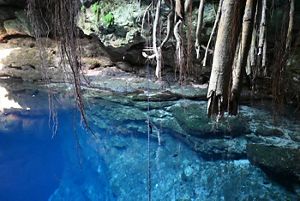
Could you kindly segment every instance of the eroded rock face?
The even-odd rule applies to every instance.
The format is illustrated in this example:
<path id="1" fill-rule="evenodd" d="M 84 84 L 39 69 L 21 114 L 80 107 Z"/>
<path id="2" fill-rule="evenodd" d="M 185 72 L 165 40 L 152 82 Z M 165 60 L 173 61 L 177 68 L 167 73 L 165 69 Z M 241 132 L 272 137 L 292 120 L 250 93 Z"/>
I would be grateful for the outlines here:
<path id="1" fill-rule="evenodd" d="M 54 82 L 70 81 L 71 78 L 70 69 L 67 63 L 65 66 L 61 63 L 61 56 L 59 51 L 59 47 L 56 41 L 49 39 L 43 38 L 38 42 L 32 38 L 24 37 L 19 38 L 13 38 L 4 43 L 0 43 L 0 77 L 5 77 L 18 78 L 25 81 L 44 81 L 48 79 Z M 114 66 L 114 63 L 108 58 L 106 53 L 99 47 L 95 45 L 94 40 L 90 39 L 81 39 L 80 41 L 82 54 L 81 55 L 81 62 L 83 69 L 100 71 L 98 70 L 101 69 Z"/>
<path id="2" fill-rule="evenodd" d="M 97 2 L 88 7 L 83 7 L 80 12 L 78 25 L 86 35 L 93 35 L 99 38 L 100 41 L 112 58 L 116 61 L 124 60 L 133 63 L 141 63 L 145 60 L 142 57 L 141 53 L 143 46 L 144 40 L 141 36 L 140 31 L 140 20 L 144 11 L 145 7 L 140 7 L 137 1 L 126 1 L 122 0 L 120 1 L 103 1 Z"/>
<path id="3" fill-rule="evenodd" d="M 49 79 L 56 80 L 63 80 L 64 75 L 61 72 L 61 66 L 59 63 L 60 60 L 56 48 L 52 42 L 44 43 L 45 47 L 45 51 L 42 53 L 34 40 L 29 38 L 27 39 L 18 39 L 10 40 L 9 43 L 1 44 L 0 49 L 1 54 L 0 63 L 0 77 L 9 77 L 18 78 L 27 81 L 40 81 L 48 77 Z M 45 60 L 42 62 L 42 58 Z"/>
<path id="4" fill-rule="evenodd" d="M 281 145 L 261 143 L 249 143 L 247 146 L 247 154 L 250 160 L 255 164 L 266 169 L 270 172 L 275 173 L 279 175 L 290 177 L 290 181 L 295 180 L 300 182 L 300 146 L 296 144 L 288 145 Z"/>
<path id="5" fill-rule="evenodd" d="M 140 4 L 139 1 L 133 0 L 126 1 L 124 0 L 118 0 L 96 2 L 92 1 L 83 1 L 83 6 L 80 12 L 78 25 L 86 35 L 92 35 L 98 38 L 103 46 L 115 61 L 123 60 L 135 64 L 143 65 L 145 61 L 141 54 L 142 50 L 145 48 L 146 38 L 151 36 L 151 29 L 148 29 L 142 32 L 141 28 L 143 16 L 146 8 L 150 2 L 148 1 L 143 1 Z M 202 42 L 207 41 L 210 35 L 211 29 L 213 25 L 215 16 L 215 4 L 208 2 L 205 6 L 204 18 L 203 20 L 204 32 Z M 171 39 L 170 41 L 163 50 L 164 65 L 169 66 L 175 66 L 175 57 L 174 59 L 175 49 L 172 45 L 175 42 Z M 167 12 L 169 8 L 164 4 L 162 6 L 163 20 L 166 21 Z M 193 24 L 196 24 L 197 18 L 197 12 L 196 8 L 193 12 Z M 194 58 L 193 64 L 200 66 L 200 62 Z M 203 72 L 207 72 L 209 70 L 204 67 Z"/>
<path id="6" fill-rule="evenodd" d="M 16 7 L 4 7 L 0 5 L 0 42 L 5 42 L 6 38 L 18 36 L 18 37 L 23 36 L 32 37 L 33 35 L 29 21 L 24 10 L 24 9 Z"/>

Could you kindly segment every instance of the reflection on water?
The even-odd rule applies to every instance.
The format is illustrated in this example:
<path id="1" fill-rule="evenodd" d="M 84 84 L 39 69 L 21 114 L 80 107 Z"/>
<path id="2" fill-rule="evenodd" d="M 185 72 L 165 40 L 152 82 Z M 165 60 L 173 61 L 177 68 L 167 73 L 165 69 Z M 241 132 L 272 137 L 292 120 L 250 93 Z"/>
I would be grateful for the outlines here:
<path id="1" fill-rule="evenodd" d="M 8 98 L 8 92 L 5 88 L 0 86 L 0 112 L 2 112 L 5 110 L 3 109 L 16 108 L 21 109 L 22 107 L 16 102 L 15 101 Z"/>

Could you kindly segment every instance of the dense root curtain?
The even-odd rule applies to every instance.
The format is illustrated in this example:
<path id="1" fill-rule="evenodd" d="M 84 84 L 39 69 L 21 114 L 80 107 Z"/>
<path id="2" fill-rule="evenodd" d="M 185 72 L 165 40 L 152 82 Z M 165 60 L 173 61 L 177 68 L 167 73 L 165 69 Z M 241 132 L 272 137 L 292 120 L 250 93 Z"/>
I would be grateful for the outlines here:
<path id="1" fill-rule="evenodd" d="M 86 117 L 81 89 L 81 78 L 80 80 L 81 67 L 79 49 L 78 39 L 77 18 L 78 11 L 80 10 L 81 5 L 80 1 L 68 0 L 28 0 L 28 13 L 35 29 L 40 31 L 35 31 L 37 38 L 43 37 L 47 37 L 51 34 L 52 37 L 57 40 L 60 46 L 61 61 L 61 65 L 65 65 L 71 68 L 72 76 L 72 81 L 74 84 L 74 91 L 75 95 L 76 103 L 80 112 L 84 125 L 88 127 L 87 117 Z M 45 29 L 46 26 L 46 34 L 43 33 Z"/>
<path id="2" fill-rule="evenodd" d="M 218 9 L 215 20 L 210 36 L 207 44 L 205 54 L 203 60 L 203 67 L 205 67 L 207 63 L 207 59 L 210 46 L 211 42 L 212 42 L 213 38 L 215 35 L 216 30 L 218 27 L 221 14 L 221 11 L 223 3 L 224 0 L 220 0 L 219 4 Z"/>
<path id="3" fill-rule="evenodd" d="M 164 46 L 168 41 L 169 40 L 171 35 L 171 31 L 173 24 L 173 3 L 174 2 L 170 1 L 170 11 L 167 18 L 167 31 L 166 35 L 164 39 L 160 44 L 160 40 L 161 41 L 159 37 L 161 34 L 159 33 L 160 29 L 159 28 L 160 25 L 161 9 L 162 0 L 158 0 L 156 1 L 155 10 L 155 14 L 152 26 L 152 47 L 150 48 L 146 48 L 142 53 L 145 58 L 150 59 L 156 59 L 156 64 L 155 75 L 160 81 L 162 78 L 162 71 L 163 61 L 162 50 Z M 142 30 L 144 27 L 146 15 L 147 16 L 151 15 L 150 9 L 151 11 L 151 5 L 155 5 L 153 0 L 152 2 L 148 7 L 145 12 L 143 19 L 142 26 Z M 152 53 L 150 56 L 147 52 L 146 54 L 147 50 L 148 51 Z"/>

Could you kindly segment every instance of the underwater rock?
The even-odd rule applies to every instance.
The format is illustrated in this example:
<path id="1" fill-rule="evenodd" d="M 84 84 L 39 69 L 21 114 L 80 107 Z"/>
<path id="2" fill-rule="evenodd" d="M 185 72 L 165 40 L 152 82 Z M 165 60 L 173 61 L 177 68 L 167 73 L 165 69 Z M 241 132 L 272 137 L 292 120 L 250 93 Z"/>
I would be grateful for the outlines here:
<path id="1" fill-rule="evenodd" d="M 224 139 L 197 139 L 193 138 L 192 140 L 189 140 L 190 144 L 193 144 L 193 150 L 194 150 L 200 154 L 204 159 L 209 160 L 230 160 L 245 159 L 247 158 L 246 151 L 246 146 L 247 142 L 244 138 Z"/>
<path id="2" fill-rule="evenodd" d="M 206 113 L 206 102 L 186 101 L 180 101 L 172 106 L 168 108 L 168 112 L 172 113 L 172 114 L 177 120 L 181 127 L 188 133 L 193 136 L 201 138 L 223 138 L 226 136 L 231 137 L 235 137 L 244 135 L 250 133 L 249 125 L 246 120 L 242 117 L 226 117 L 223 121 L 217 122 L 209 118 Z"/>
<path id="3" fill-rule="evenodd" d="M 194 99 L 199 101 L 200 100 L 206 100 L 207 90 L 207 85 L 205 84 L 201 85 L 195 85 L 177 86 L 172 86 L 167 90 L 171 93 L 180 97 L 181 98 Z"/>
<path id="4" fill-rule="evenodd" d="M 295 178 L 300 183 L 300 149 L 299 145 L 275 145 L 271 144 L 253 143 L 249 143 L 247 146 L 247 154 L 249 159 L 255 164 L 268 170 L 268 171 L 278 175 L 289 176 L 293 176 L 290 178 Z"/>
<path id="5" fill-rule="evenodd" d="M 132 96 L 133 101 L 148 101 L 149 98 L 149 101 L 154 102 L 169 101 L 173 101 L 181 99 L 177 96 L 178 95 L 173 94 L 168 91 L 160 91 L 162 92 L 158 92 L 149 94 L 139 94 Z"/>
<path id="6" fill-rule="evenodd" d="M 175 139 L 165 135 L 164 136 L 166 143 L 162 146 L 155 145 L 155 142 L 151 141 L 150 148 L 152 180 L 152 196 L 153 200 L 185 200 L 187 199 L 200 201 L 219 200 L 253 200 L 257 199 L 266 200 L 276 200 L 277 197 L 284 199 L 296 200 L 293 194 L 288 193 L 277 184 L 267 180 L 267 177 L 257 168 L 250 164 L 248 160 L 220 161 L 212 161 L 208 162 L 200 160 L 197 155 L 184 145 Z M 107 137 L 97 141 L 91 141 L 99 144 L 94 146 L 100 148 L 107 144 L 106 151 L 102 153 L 108 166 L 111 176 L 109 180 L 113 195 L 120 201 L 137 200 L 147 200 L 147 166 L 147 156 L 145 148 L 147 141 L 141 138 L 130 138 L 122 136 L 117 136 L 111 135 L 112 139 Z M 115 141 L 117 140 L 128 145 L 126 149 L 118 150 L 115 151 L 115 147 L 109 145 L 111 140 Z M 98 161 L 93 160 L 95 164 Z"/>
<path id="7" fill-rule="evenodd" d="M 280 130 L 276 128 L 270 128 L 265 126 L 261 126 L 257 128 L 255 132 L 256 135 L 260 136 L 269 137 L 273 136 L 275 137 L 279 137 L 284 136 L 284 133 Z"/>

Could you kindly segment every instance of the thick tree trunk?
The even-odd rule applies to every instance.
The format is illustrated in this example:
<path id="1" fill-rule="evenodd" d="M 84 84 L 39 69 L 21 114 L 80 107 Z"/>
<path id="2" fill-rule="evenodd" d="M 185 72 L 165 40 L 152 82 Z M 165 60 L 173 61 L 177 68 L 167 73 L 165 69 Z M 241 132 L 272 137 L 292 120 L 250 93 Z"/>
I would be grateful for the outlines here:
<path id="1" fill-rule="evenodd" d="M 212 68 L 209 85 L 207 97 L 208 97 L 208 115 L 218 115 L 217 118 L 218 119 L 223 116 L 224 111 L 225 111 L 228 98 L 228 88 L 230 80 L 230 76 L 231 68 L 236 47 L 238 35 L 240 27 L 240 11 L 243 7 L 243 1 L 229 0 L 224 0 L 222 7 L 222 12 L 219 25 L 216 42 Z"/>
<path id="2" fill-rule="evenodd" d="M 229 109 L 228 107 L 229 114 L 234 115 L 238 114 L 238 109 L 240 92 L 242 87 L 242 80 L 244 73 L 246 69 L 245 68 L 247 64 L 247 58 L 250 47 L 250 46 L 252 35 L 251 36 L 252 31 L 254 14 L 255 14 L 255 10 L 256 0 L 247 0 L 244 14 L 241 35 L 240 44 L 238 48 L 239 48 L 236 60 L 236 65 L 234 65 L 232 75 L 232 85 L 230 94 Z"/>

